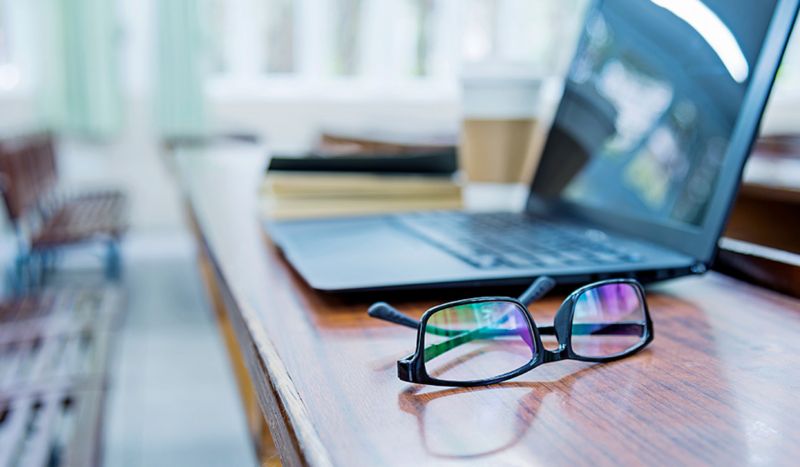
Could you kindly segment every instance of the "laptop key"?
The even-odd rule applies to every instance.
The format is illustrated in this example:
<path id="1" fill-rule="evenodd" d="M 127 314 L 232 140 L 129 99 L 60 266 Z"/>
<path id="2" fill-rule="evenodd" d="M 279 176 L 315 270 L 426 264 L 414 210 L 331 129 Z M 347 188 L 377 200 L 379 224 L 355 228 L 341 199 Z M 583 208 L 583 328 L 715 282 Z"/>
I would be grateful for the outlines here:
<path id="1" fill-rule="evenodd" d="M 564 262 L 560 259 L 555 256 L 547 255 L 543 255 L 545 256 L 538 256 L 539 261 L 545 265 L 548 266 L 554 266 L 564 264 Z"/>
<path id="2" fill-rule="evenodd" d="M 506 254 L 502 255 L 502 261 L 507 264 L 513 267 L 525 267 L 538 266 L 542 264 L 539 261 L 533 260 L 529 257 L 524 256 L 511 253 L 513 254 Z"/>
<path id="3" fill-rule="evenodd" d="M 479 255 L 467 260 L 476 266 L 482 268 L 487 268 L 494 267 L 502 263 L 496 256 L 490 255 Z"/>
<path id="4" fill-rule="evenodd" d="M 621 259 L 617 256 L 612 254 L 601 252 L 597 252 L 599 253 L 594 253 L 594 256 L 598 262 L 603 263 L 616 262 L 620 260 Z"/>

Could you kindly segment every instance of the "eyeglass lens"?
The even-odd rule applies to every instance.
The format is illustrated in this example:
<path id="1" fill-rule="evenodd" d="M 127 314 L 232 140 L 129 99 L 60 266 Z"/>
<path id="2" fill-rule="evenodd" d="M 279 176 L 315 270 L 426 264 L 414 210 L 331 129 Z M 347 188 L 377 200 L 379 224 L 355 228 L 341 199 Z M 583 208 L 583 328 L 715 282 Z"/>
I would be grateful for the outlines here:
<path id="1" fill-rule="evenodd" d="M 646 322 L 643 300 L 637 288 L 627 282 L 601 285 L 584 291 L 576 301 L 572 322 L 572 333 L 571 342 L 574 353 L 584 357 L 607 357 L 626 353 L 635 349 L 643 344 L 646 336 Z"/>
<path id="2" fill-rule="evenodd" d="M 440 310 L 429 317 L 425 328 L 423 357 L 426 363 L 426 370 L 430 376 L 441 380 L 458 381 L 470 381 L 490 379 L 521 368 L 533 360 L 537 354 L 536 346 L 526 313 L 519 305 L 509 301 L 488 301 L 456 306 Z"/>

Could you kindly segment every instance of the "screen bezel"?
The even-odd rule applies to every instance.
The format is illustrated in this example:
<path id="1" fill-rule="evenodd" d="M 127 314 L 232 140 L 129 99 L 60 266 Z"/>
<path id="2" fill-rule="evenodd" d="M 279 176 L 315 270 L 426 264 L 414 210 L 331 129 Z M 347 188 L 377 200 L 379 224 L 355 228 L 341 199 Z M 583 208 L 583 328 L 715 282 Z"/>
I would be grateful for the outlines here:
<path id="1" fill-rule="evenodd" d="M 776 5 L 756 64 L 744 95 L 741 108 L 733 129 L 719 177 L 715 185 L 702 225 L 693 225 L 675 221 L 657 222 L 577 203 L 564 198 L 546 199 L 537 194 L 535 176 L 531 183 L 530 193 L 526 209 L 530 212 L 546 212 L 580 218 L 605 229 L 645 239 L 684 253 L 705 264 L 711 263 L 716 253 L 718 240 L 722 233 L 737 193 L 745 163 L 755 141 L 765 107 L 798 12 L 798 0 L 778 0 Z M 583 44 L 585 36 L 578 43 Z"/>

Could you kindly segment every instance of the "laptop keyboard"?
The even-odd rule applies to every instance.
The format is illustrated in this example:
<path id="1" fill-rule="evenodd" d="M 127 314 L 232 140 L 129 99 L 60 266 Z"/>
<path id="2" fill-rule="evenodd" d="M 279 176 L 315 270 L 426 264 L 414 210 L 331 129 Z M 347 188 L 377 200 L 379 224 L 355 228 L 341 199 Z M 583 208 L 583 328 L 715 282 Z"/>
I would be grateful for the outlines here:
<path id="1" fill-rule="evenodd" d="M 633 263 L 642 260 L 640 255 L 613 245 L 610 238 L 602 231 L 511 213 L 472 213 L 439 211 L 405 214 L 394 217 L 402 227 L 468 263 L 479 268 L 511 267 L 516 268 L 548 268 L 566 266 L 588 266 L 608 264 Z"/>

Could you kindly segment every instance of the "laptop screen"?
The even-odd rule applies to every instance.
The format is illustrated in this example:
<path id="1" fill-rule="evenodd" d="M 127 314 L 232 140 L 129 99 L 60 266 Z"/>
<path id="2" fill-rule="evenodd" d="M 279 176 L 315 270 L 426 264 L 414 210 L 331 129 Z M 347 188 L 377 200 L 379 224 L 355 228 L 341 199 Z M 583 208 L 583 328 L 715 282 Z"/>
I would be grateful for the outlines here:
<path id="1" fill-rule="evenodd" d="M 775 7 L 776 0 L 743 1 L 717 0 L 616 0 L 596 3 L 589 11 L 575 57 L 567 77 L 564 91 L 533 184 L 533 193 L 546 199 L 557 198 L 590 208 L 661 223 L 676 223 L 686 226 L 702 226 L 733 130 Z"/>

